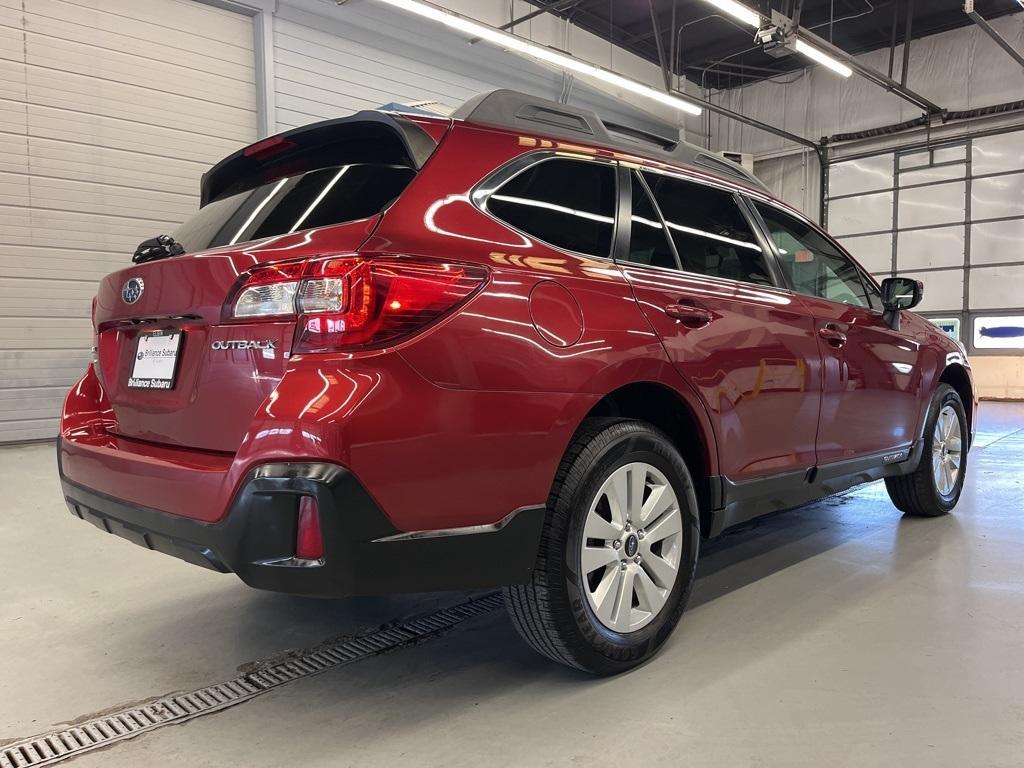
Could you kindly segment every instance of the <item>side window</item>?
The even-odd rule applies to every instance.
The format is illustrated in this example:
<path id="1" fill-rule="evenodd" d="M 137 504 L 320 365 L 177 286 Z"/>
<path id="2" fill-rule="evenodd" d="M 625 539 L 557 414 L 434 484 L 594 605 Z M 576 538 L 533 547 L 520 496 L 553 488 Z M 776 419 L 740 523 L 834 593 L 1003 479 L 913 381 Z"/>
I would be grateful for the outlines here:
<path id="1" fill-rule="evenodd" d="M 652 191 L 670 232 L 684 270 L 700 274 L 762 284 L 772 284 L 762 251 L 747 221 L 740 210 L 732 194 L 664 175 L 644 172 L 643 175 Z"/>
<path id="2" fill-rule="evenodd" d="M 588 255 L 608 257 L 611 251 L 616 203 L 616 169 L 608 164 L 567 159 L 553 159 L 540 162 L 509 180 L 487 199 L 487 208 L 493 215 L 512 226 L 553 246 Z"/>
<path id="3" fill-rule="evenodd" d="M 866 275 L 862 273 L 862 280 L 870 306 L 874 310 L 881 312 L 884 310 L 880 291 Z"/>
<path id="4" fill-rule="evenodd" d="M 664 225 L 641 181 L 638 175 L 634 173 L 632 186 L 631 231 L 628 259 L 632 263 L 675 269 L 679 267 L 668 241 Z"/>
<path id="5" fill-rule="evenodd" d="M 811 226 L 770 206 L 754 203 L 766 223 L 771 237 L 778 249 L 781 265 L 793 288 L 797 292 L 859 307 L 870 307 L 871 303 L 856 265 L 844 255 L 825 237 Z"/>

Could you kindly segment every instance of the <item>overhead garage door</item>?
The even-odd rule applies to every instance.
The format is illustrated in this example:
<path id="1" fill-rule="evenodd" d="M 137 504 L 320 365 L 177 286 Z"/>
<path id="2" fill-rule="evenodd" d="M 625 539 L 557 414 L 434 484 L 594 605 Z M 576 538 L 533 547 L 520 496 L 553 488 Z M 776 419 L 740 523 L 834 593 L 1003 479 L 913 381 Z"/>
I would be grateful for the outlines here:
<path id="1" fill-rule="evenodd" d="M 925 281 L 925 292 L 920 311 L 967 345 L 972 355 L 1020 355 L 1024 349 L 1024 254 L 1020 245 L 1024 229 L 1024 131 L 983 134 L 928 146 L 910 146 L 880 154 L 866 154 L 829 165 L 827 221 L 830 230 L 879 279 L 898 273 Z"/>
<path id="2" fill-rule="evenodd" d="M 54 437 L 62 395 L 86 367 L 90 357 L 89 307 L 99 277 L 128 263 L 139 241 L 170 230 L 198 207 L 198 178 L 208 166 L 257 137 L 252 20 L 246 16 L 184 0 L 0 0 L 0 442 Z"/>

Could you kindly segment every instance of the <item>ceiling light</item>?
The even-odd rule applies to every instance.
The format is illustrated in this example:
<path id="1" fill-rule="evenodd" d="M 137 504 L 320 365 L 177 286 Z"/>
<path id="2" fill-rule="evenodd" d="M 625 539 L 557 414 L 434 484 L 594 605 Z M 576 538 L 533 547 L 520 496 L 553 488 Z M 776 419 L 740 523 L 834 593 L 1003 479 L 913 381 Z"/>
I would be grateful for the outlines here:
<path id="1" fill-rule="evenodd" d="M 795 50 L 805 56 L 845 77 L 850 77 L 853 73 L 852 69 L 810 44 L 800 39 L 796 39 L 794 44 Z M 758 12 L 735 0 L 704 0 L 709 4 L 750 26 L 761 29 L 761 17 Z M 763 36 L 767 35 L 769 42 L 775 41 L 775 34 L 778 30 L 772 27 L 767 27 L 760 37 L 762 44 L 766 41 Z M 782 47 L 777 41 L 767 47 L 765 51 L 770 53 L 774 50 L 782 51 Z M 1017 1 L 1024 4 L 1024 0 Z"/>
<path id="2" fill-rule="evenodd" d="M 521 55 L 549 63 L 559 68 L 592 78 L 693 115 L 700 115 L 703 109 L 690 102 L 623 76 L 598 67 L 576 58 L 530 42 L 518 37 L 419 0 L 377 0 L 389 5 L 442 24 L 465 34 L 482 39 Z M 732 4 L 742 8 L 737 2 Z"/>
<path id="3" fill-rule="evenodd" d="M 853 74 L 853 70 L 848 66 L 844 64 L 803 40 L 798 38 L 795 42 L 795 50 L 799 53 L 830 69 L 844 77 L 849 77 Z"/>
<path id="4" fill-rule="evenodd" d="M 761 26 L 761 18 L 759 13 L 734 0 L 707 0 L 705 1 L 743 23 L 756 28 Z"/>

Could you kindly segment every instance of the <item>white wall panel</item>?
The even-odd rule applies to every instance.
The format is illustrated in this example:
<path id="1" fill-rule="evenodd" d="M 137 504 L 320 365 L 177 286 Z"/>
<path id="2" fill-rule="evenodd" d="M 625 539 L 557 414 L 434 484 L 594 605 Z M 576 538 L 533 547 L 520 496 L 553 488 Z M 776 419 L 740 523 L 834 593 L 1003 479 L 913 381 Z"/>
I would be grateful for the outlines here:
<path id="1" fill-rule="evenodd" d="M 900 172 L 899 183 L 901 188 L 914 185 L 927 184 L 938 182 L 966 178 L 966 164 L 955 164 L 953 165 L 939 165 L 932 167 L 923 167 Z"/>
<path id="2" fill-rule="evenodd" d="M 957 269 L 922 273 L 902 272 L 900 274 L 923 281 L 924 285 L 923 302 L 914 311 L 930 312 L 941 311 L 957 312 L 961 310 L 963 303 L 965 269 Z"/>
<path id="3" fill-rule="evenodd" d="M 972 174 L 978 176 L 993 173 L 997 173 L 1024 168 L 1024 130 L 1010 133 L 1000 134 L 974 139 L 972 143 Z"/>
<path id="4" fill-rule="evenodd" d="M 849 237 L 841 238 L 840 242 L 860 264 L 872 274 L 890 274 L 892 269 L 892 235 L 888 234 Z"/>
<path id="5" fill-rule="evenodd" d="M 893 192 L 886 192 L 840 199 L 829 202 L 828 219 L 828 227 L 831 233 L 837 236 L 891 230 L 893 226 Z"/>
<path id="6" fill-rule="evenodd" d="M 935 148 L 933 154 L 934 163 L 942 163 L 966 161 L 967 153 L 966 145 L 962 144 L 957 144 L 952 146 Z"/>
<path id="7" fill-rule="evenodd" d="M 1014 219 L 1014 220 L 978 223 L 971 226 L 971 264 L 991 264 L 1024 261 L 1024 219 Z M 1024 306 L 1024 294 L 1020 303 Z"/>
<path id="8" fill-rule="evenodd" d="M 917 230 L 897 233 L 897 255 L 896 268 L 899 273 L 912 270 L 965 266 L 965 234 L 963 225 L 930 229 Z"/>
<path id="9" fill-rule="evenodd" d="M 829 188 L 831 196 L 839 196 L 888 189 L 894 187 L 894 155 L 887 154 L 846 161 L 832 164 L 829 169 Z"/>
<path id="10" fill-rule="evenodd" d="M 281 15 L 275 22 L 275 70 L 279 128 L 293 127 L 295 116 L 305 117 L 304 122 L 341 116 L 362 109 L 372 109 L 389 102 L 406 103 L 431 99 L 454 108 L 476 93 L 497 87 L 494 82 L 445 70 L 439 66 L 417 66 L 415 61 L 398 50 L 394 42 L 384 48 L 379 41 L 361 39 L 349 31 L 356 39 L 351 39 L 336 28 L 321 29 L 316 18 L 303 18 L 304 24 Z M 553 82 L 547 82 L 542 89 L 552 96 Z"/>
<path id="11" fill-rule="evenodd" d="M 976 267 L 971 271 L 970 296 L 970 305 L 973 310 L 986 309 L 1017 309 L 1024 303 L 1024 266 L 1010 266 Z"/>
<path id="12" fill-rule="evenodd" d="M 130 263 L 130 254 L 141 240 L 171 229 L 197 208 L 199 176 L 211 164 L 256 138 L 254 32 L 250 17 L 187 0 L 29 0 L 0 8 L 0 307 L 0 442 L 55 436 L 60 399 L 88 363 L 91 340 L 89 306 L 99 278 Z"/>
<path id="13" fill-rule="evenodd" d="M 1018 216 L 1024 216 L 1024 173 L 976 179 L 973 181 L 971 190 L 972 220 Z M 1024 154 L 1024 145 L 1020 150 Z"/>
<path id="14" fill-rule="evenodd" d="M 920 151 L 901 154 L 898 161 L 900 170 L 905 171 L 910 169 L 914 169 L 930 165 L 931 161 L 931 154 L 929 150 L 925 149 Z"/>
<path id="15" fill-rule="evenodd" d="M 966 206 L 966 182 L 954 182 L 908 189 L 901 189 L 899 193 L 897 217 L 900 229 L 923 226 L 929 226 L 964 221 Z"/>
<path id="16" fill-rule="evenodd" d="M 801 211 L 817 210 L 819 206 L 821 183 L 820 165 L 816 154 L 810 151 L 794 155 L 768 159 L 755 162 L 754 173 L 762 182 L 780 198 Z"/>
<path id="17" fill-rule="evenodd" d="M 371 109 L 390 102 L 436 101 L 453 109 L 480 92 L 500 88 L 511 88 L 558 100 L 564 84 L 564 74 L 486 43 L 469 44 L 466 36 L 377 3 L 350 3 L 340 6 L 307 0 L 280 2 L 274 21 L 274 64 L 277 129 L 282 130 L 318 120 L 342 116 L 360 109 Z M 674 126 L 682 126 L 681 113 L 635 96 L 615 97 L 576 79 L 569 102 L 595 109 L 610 120 L 664 133 L 666 119 Z M 596 37 L 549 15 L 534 18 L 528 27 L 516 31 L 541 44 L 551 44 L 608 67 L 608 42 L 595 45 Z M 509 5 L 505 0 L 462 2 L 450 0 L 442 4 L 485 22 L 499 24 L 508 19 Z M 660 87 L 660 71 L 657 66 L 616 48 L 614 69 Z M 519 2 L 513 11 L 526 13 L 536 8 Z"/>

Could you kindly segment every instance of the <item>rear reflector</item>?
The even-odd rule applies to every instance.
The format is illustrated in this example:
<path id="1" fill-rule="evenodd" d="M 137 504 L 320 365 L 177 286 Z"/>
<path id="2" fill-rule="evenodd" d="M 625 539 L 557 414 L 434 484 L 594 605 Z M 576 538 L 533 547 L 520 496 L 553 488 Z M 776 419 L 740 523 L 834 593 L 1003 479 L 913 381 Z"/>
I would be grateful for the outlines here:
<path id="1" fill-rule="evenodd" d="M 301 496 L 299 506 L 295 553 L 295 559 L 308 560 L 320 560 L 323 556 L 324 552 L 318 505 L 314 496 Z"/>
<path id="2" fill-rule="evenodd" d="M 354 255 L 258 267 L 248 273 L 235 293 L 228 314 L 233 319 L 298 316 L 294 350 L 298 353 L 348 351 L 391 344 L 410 337 L 469 299 L 486 282 L 487 270 L 482 266 L 406 257 L 367 258 Z"/>

